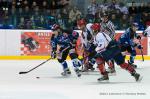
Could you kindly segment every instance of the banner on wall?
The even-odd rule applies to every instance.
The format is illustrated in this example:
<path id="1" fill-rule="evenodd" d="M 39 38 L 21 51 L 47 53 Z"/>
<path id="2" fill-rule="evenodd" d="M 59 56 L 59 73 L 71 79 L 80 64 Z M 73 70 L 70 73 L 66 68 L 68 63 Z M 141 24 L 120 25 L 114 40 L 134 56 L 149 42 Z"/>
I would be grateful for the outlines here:
<path id="1" fill-rule="evenodd" d="M 141 44 L 143 47 L 142 51 L 143 49 L 143 55 L 148 55 L 148 45 L 147 47 L 148 43 L 148 38 L 146 37 L 142 39 L 141 40 Z M 82 55 L 83 53 L 83 49 L 81 49 L 80 45 L 81 47 L 81 42 L 80 37 L 77 42 L 77 48 L 76 46 L 78 55 Z M 122 33 L 116 33 L 115 38 L 117 40 L 118 40 Z M 141 55 L 141 50 L 140 50 L 136 48 L 136 51 L 137 55 Z M 141 35 L 143 34 L 139 33 L 137 34 Z M 135 41 L 138 43 L 139 43 L 139 41 Z M 129 53 L 125 53 L 128 54 L 129 56 Z"/>
<path id="2" fill-rule="evenodd" d="M 145 37 L 141 39 L 141 44 L 143 47 L 142 51 L 143 49 L 143 54 L 146 55 L 148 55 L 148 45 L 147 47 L 148 43 L 148 39 L 149 38 Z M 120 37 L 122 33 L 118 33 L 115 35 L 115 39 L 118 40 L 119 36 Z M 136 48 L 136 51 L 137 55 L 141 55 L 141 50 L 140 50 Z M 135 40 L 135 42 L 139 43 L 138 39 L 136 42 Z M 142 35 L 142 33 L 139 33 L 137 34 Z"/>
<path id="3" fill-rule="evenodd" d="M 21 35 L 21 55 L 29 56 L 27 55 L 37 56 L 41 55 L 46 56 L 50 54 L 50 48 L 51 50 L 50 42 L 49 44 L 52 34 L 52 32 L 22 32 Z"/>
<path id="4" fill-rule="evenodd" d="M 22 32 L 21 35 L 21 55 L 29 56 L 27 55 L 37 56 L 41 55 L 45 56 L 49 56 L 51 51 L 51 49 L 50 42 L 49 44 L 52 34 L 52 32 Z M 143 53 L 144 55 L 148 55 L 148 39 L 146 38 L 142 39 L 141 41 L 143 48 Z M 83 51 L 81 48 L 81 46 L 80 37 L 77 42 L 77 45 L 76 50 L 79 55 L 82 55 Z M 116 33 L 116 34 L 115 38 L 118 39 L 122 33 L 120 32 L 121 33 Z M 141 55 L 141 51 L 138 49 L 136 49 L 137 55 Z"/>

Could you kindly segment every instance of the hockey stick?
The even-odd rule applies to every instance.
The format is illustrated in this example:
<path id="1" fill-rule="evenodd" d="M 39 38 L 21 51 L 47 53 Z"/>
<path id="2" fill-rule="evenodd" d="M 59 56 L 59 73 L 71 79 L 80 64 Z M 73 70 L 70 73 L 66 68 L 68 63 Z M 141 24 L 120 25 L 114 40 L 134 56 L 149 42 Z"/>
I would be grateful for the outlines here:
<path id="1" fill-rule="evenodd" d="M 50 58 L 48 59 L 37 66 L 27 71 L 23 72 L 19 72 L 19 74 L 25 74 L 30 72 L 39 67 L 48 61 L 52 59 L 53 58 Z M 65 47 L 67 48 L 63 49 L 63 51 L 64 51 L 70 47 Z"/>
<path id="2" fill-rule="evenodd" d="M 141 48 L 140 50 L 142 57 L 142 61 L 144 61 L 144 59 L 143 50 Z M 141 46 L 141 40 L 139 40 L 140 44 Z"/>
<path id="3" fill-rule="evenodd" d="M 39 67 L 48 61 L 52 59 L 50 58 L 48 59 L 35 67 L 27 71 L 21 72 L 18 73 L 20 74 L 25 74 L 30 72 Z"/>

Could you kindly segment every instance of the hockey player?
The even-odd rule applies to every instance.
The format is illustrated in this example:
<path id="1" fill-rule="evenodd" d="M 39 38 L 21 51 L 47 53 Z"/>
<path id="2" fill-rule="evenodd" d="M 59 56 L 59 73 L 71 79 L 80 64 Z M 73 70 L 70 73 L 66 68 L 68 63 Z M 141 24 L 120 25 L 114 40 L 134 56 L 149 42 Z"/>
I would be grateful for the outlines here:
<path id="1" fill-rule="evenodd" d="M 105 11 L 101 17 L 102 22 L 100 23 L 101 27 L 101 32 L 103 32 L 110 36 L 113 40 L 114 39 L 115 33 L 115 27 L 113 23 L 109 20 L 109 14 L 106 12 Z"/>
<path id="2" fill-rule="evenodd" d="M 95 59 L 93 58 L 96 52 L 95 51 L 95 45 L 93 43 L 94 40 L 92 31 L 91 29 L 92 23 L 88 23 L 87 25 L 84 19 L 82 19 L 78 21 L 77 24 L 79 28 L 82 32 L 81 33 L 81 41 L 84 52 L 83 55 L 83 61 L 84 67 L 82 71 L 85 72 L 83 71 L 88 71 L 89 69 L 94 70 L 93 66 L 95 63 Z"/>
<path id="3" fill-rule="evenodd" d="M 144 32 L 143 33 L 143 34 L 145 37 L 150 36 L 150 22 L 147 22 L 146 24 L 146 28 Z"/>
<path id="4" fill-rule="evenodd" d="M 70 68 L 69 70 L 66 60 L 66 59 L 69 53 L 69 55 L 72 61 L 74 68 L 75 71 L 78 77 L 82 76 L 81 75 L 81 74 L 78 68 L 81 64 L 81 63 L 77 57 L 78 57 L 75 51 L 75 45 L 76 41 L 79 36 L 79 34 L 74 31 L 74 32 L 69 35 L 68 33 L 71 31 L 63 30 L 62 33 L 63 34 L 61 34 L 56 37 L 52 39 L 51 40 L 52 50 L 53 48 L 52 53 L 52 55 L 51 55 L 54 59 L 56 56 L 57 45 L 61 46 L 60 47 L 59 51 L 57 52 L 57 56 L 58 62 L 62 65 L 63 69 L 63 73 L 62 71 L 61 75 L 66 76 L 71 74 Z M 57 32 L 57 30 L 54 31 Z"/>
<path id="5" fill-rule="evenodd" d="M 119 39 L 119 44 L 120 42 L 122 52 L 127 51 L 131 54 L 130 56 L 130 60 L 127 62 L 135 68 L 137 68 L 137 65 L 134 64 L 134 60 L 136 55 L 136 52 L 135 47 L 139 48 L 137 49 L 142 49 L 143 47 L 141 45 L 134 42 L 135 39 L 140 39 L 142 38 L 138 35 L 137 35 L 136 31 L 138 30 L 138 24 L 134 22 L 134 23 L 131 24 L 131 27 L 128 28 L 125 32 L 126 33 L 123 33 Z"/>
<path id="6" fill-rule="evenodd" d="M 102 32 L 100 32 L 100 24 L 96 23 L 92 25 L 92 28 L 95 35 L 96 35 L 94 39 L 94 43 L 95 43 L 97 47 L 96 46 L 96 51 L 97 53 L 95 57 L 96 57 L 96 61 L 98 65 L 98 67 L 102 76 L 101 78 L 98 78 L 98 81 L 102 81 L 109 80 L 108 73 L 108 71 L 107 73 L 104 65 L 105 61 L 107 61 L 111 59 L 115 60 L 115 62 L 119 65 L 120 65 L 121 68 L 125 69 L 131 73 L 131 74 L 135 79 L 136 81 L 140 81 L 141 79 L 140 74 L 136 73 L 136 72 L 133 67 L 129 64 L 125 63 L 123 55 L 122 56 L 121 51 L 118 44 L 115 40 L 113 40 L 109 37 L 110 36 Z"/>
<path id="7" fill-rule="evenodd" d="M 58 24 L 54 24 L 52 27 L 53 34 L 52 35 L 50 43 L 52 47 L 51 58 L 56 58 L 56 54 L 57 46 L 56 42 L 57 40 L 60 36 L 61 34 L 62 36 L 62 30 Z"/>
<path id="8" fill-rule="evenodd" d="M 110 19 L 109 21 L 109 16 L 108 12 L 104 12 L 101 17 L 102 22 L 100 23 L 101 27 L 101 32 L 106 33 L 108 35 L 110 35 L 108 36 L 112 39 L 114 39 L 115 33 L 115 27 L 113 23 L 112 23 Z M 107 72 L 112 73 L 110 74 L 115 74 L 116 73 L 115 69 L 114 62 L 113 60 L 108 60 L 110 61 L 107 61 L 108 66 L 109 65 Z"/>

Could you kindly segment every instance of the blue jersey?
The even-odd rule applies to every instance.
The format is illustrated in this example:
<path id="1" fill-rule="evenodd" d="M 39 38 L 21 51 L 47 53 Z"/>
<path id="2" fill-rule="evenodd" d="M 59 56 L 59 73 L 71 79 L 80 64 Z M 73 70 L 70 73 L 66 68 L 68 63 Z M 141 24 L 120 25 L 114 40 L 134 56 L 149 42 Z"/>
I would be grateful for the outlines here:
<path id="1" fill-rule="evenodd" d="M 62 49 L 67 47 L 71 48 L 72 46 L 74 49 L 77 40 L 79 36 L 79 34 L 77 32 L 73 31 L 73 33 L 69 34 L 67 35 L 69 36 L 64 36 L 63 34 L 61 35 L 56 36 L 58 37 L 53 36 L 51 39 L 51 42 L 52 50 L 57 50 L 57 45 L 59 45 Z"/>
<path id="2" fill-rule="evenodd" d="M 134 38 L 136 38 L 138 35 L 135 33 L 131 33 L 134 32 L 130 29 L 132 28 L 128 28 L 121 36 L 119 39 L 119 43 L 122 45 L 127 46 L 134 46 L 136 44 L 133 42 Z"/>

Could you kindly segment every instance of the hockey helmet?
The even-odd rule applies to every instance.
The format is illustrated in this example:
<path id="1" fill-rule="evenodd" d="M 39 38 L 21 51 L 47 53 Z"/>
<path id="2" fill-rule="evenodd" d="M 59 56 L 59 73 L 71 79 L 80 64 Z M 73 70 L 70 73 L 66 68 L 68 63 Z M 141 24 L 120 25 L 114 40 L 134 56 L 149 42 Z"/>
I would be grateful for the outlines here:
<path id="1" fill-rule="evenodd" d="M 60 25 L 56 24 L 54 24 L 51 29 L 54 31 L 58 29 L 60 29 Z"/>
<path id="2" fill-rule="evenodd" d="M 80 19 L 82 20 L 77 21 L 77 25 L 79 26 L 86 25 L 86 21 L 84 19 Z"/>
<path id="3" fill-rule="evenodd" d="M 133 26 L 137 28 L 138 30 L 139 26 L 137 22 L 133 22 L 132 25 Z"/>
<path id="4" fill-rule="evenodd" d="M 92 30 L 95 31 L 100 31 L 101 26 L 100 25 L 99 23 L 94 23 L 91 27 Z"/>

